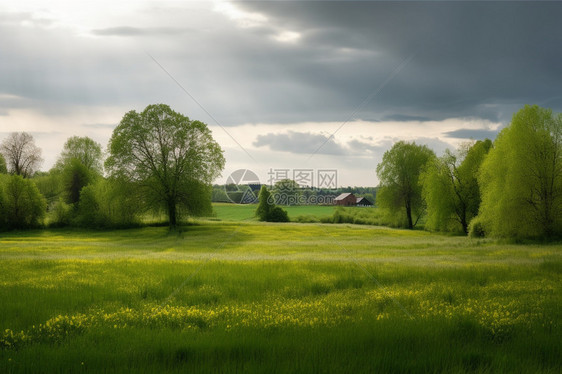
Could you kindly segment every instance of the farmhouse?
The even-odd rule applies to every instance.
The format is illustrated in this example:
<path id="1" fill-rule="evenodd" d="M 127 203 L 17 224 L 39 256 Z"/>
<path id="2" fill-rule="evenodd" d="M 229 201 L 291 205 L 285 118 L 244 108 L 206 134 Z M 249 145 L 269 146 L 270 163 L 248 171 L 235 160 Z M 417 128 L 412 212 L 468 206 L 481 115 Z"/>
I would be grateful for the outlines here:
<path id="1" fill-rule="evenodd" d="M 344 206 L 372 206 L 373 204 L 372 202 L 367 199 L 363 197 L 357 197 L 352 193 L 342 193 L 334 199 L 334 200 L 335 205 Z"/>
<path id="2" fill-rule="evenodd" d="M 335 205 L 344 206 L 356 206 L 357 203 L 357 199 L 354 194 L 350 193 L 342 193 L 334 199 Z"/>

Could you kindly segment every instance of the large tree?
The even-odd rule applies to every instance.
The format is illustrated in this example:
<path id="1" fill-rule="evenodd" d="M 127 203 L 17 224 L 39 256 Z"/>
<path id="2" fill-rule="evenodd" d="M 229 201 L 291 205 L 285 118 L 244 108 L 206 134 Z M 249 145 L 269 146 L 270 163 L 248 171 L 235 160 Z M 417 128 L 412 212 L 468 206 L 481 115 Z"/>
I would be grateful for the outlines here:
<path id="1" fill-rule="evenodd" d="M 423 197 L 426 202 L 428 215 L 425 227 L 431 229 L 441 231 L 461 231 L 467 235 L 469 222 L 477 215 L 481 199 L 477 179 L 477 174 L 482 162 L 492 146 L 492 142 L 488 139 L 482 141 L 463 143 L 456 152 L 446 151 L 443 157 L 438 158 L 428 164 L 422 176 L 423 184 Z"/>
<path id="2" fill-rule="evenodd" d="M 201 184 L 211 189 L 211 182 L 219 176 L 225 162 L 222 150 L 213 138 L 211 132 L 203 122 L 191 120 L 187 117 L 174 111 L 167 104 L 148 105 L 141 113 L 134 111 L 127 112 L 114 131 L 109 143 L 110 155 L 104 164 L 110 176 L 123 179 L 142 189 L 149 205 L 157 204 L 166 208 L 171 228 L 177 225 L 178 207 L 183 207 L 191 213 L 198 213 L 194 210 L 202 208 L 194 202 L 200 198 L 208 199 L 210 205 L 210 196 L 201 196 Z"/>
<path id="3" fill-rule="evenodd" d="M 417 145 L 415 142 L 411 143 L 401 141 L 394 144 L 392 148 L 383 155 L 383 160 L 377 167 L 377 172 L 380 182 L 380 187 L 377 193 L 377 205 L 388 212 L 395 217 L 405 214 L 405 226 L 411 229 L 415 226 L 425 210 L 424 204 L 421 193 L 420 175 L 427 162 L 435 157 L 434 152 L 424 145 Z"/>
<path id="4" fill-rule="evenodd" d="M 74 136 L 67 139 L 65 143 L 62 151 L 52 172 L 52 177 L 56 178 L 55 174 L 59 174 L 62 186 L 67 198 L 67 202 L 73 204 L 77 204 L 80 198 L 80 194 L 82 189 L 94 181 L 103 174 L 103 155 L 101 145 L 88 137 L 82 137 Z"/>
<path id="5" fill-rule="evenodd" d="M 72 160 L 76 159 L 90 171 L 101 175 L 103 172 L 103 155 L 101 145 L 88 137 L 82 137 L 74 136 L 69 138 L 68 138 L 64 145 L 63 150 L 56 164 L 57 168 L 62 170 L 72 162 Z"/>
<path id="6" fill-rule="evenodd" d="M 562 235 L 562 114 L 554 115 L 551 110 L 535 106 L 525 106 L 513 116 L 510 126 L 503 129 L 494 142 L 494 147 L 484 161 L 479 174 L 479 181 L 482 194 L 482 202 L 479 215 L 486 232 L 494 236 L 515 237 L 549 237 Z"/>
<path id="7" fill-rule="evenodd" d="M 36 146 L 34 142 L 33 136 L 25 132 L 13 132 L 4 140 L 0 146 L 0 151 L 6 159 L 8 171 L 12 174 L 20 175 L 24 177 L 31 177 L 38 169 L 42 162 L 41 153 L 41 149 Z"/>

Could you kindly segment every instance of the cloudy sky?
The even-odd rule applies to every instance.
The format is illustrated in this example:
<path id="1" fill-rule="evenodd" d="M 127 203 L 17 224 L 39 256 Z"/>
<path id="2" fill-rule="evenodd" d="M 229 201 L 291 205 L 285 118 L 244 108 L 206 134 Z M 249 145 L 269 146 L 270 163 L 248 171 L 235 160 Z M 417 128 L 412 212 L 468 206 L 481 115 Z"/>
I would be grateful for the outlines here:
<path id="1" fill-rule="evenodd" d="M 15 1 L 0 2 L 0 141 L 13 131 L 29 131 L 43 151 L 44 171 L 53 165 L 66 139 L 71 135 L 90 136 L 105 147 L 113 129 L 128 110 L 140 110 L 152 103 L 167 103 L 178 112 L 207 123 L 225 152 L 227 163 L 221 182 L 235 169 L 246 168 L 254 170 L 264 182 L 270 169 L 338 169 L 338 185 L 377 185 L 375 166 L 395 141 L 403 139 L 429 145 L 438 154 L 469 139 L 494 138 L 498 131 L 509 123 L 512 113 L 525 104 L 537 104 L 562 112 L 562 2 L 487 2 L 259 1 Z"/>

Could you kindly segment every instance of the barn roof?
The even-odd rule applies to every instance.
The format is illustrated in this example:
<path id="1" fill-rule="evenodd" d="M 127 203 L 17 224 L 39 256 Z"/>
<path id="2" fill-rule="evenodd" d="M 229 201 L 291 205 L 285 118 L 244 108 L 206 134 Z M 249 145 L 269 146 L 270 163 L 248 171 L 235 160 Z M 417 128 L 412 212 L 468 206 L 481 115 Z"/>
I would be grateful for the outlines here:
<path id="1" fill-rule="evenodd" d="M 343 193 L 341 194 L 334 199 L 336 201 L 343 200 L 349 196 L 354 194 L 350 193 Z"/>
<path id="2" fill-rule="evenodd" d="M 356 204 L 363 204 L 372 205 L 372 202 L 366 198 L 364 197 L 357 197 L 356 200 Z"/>

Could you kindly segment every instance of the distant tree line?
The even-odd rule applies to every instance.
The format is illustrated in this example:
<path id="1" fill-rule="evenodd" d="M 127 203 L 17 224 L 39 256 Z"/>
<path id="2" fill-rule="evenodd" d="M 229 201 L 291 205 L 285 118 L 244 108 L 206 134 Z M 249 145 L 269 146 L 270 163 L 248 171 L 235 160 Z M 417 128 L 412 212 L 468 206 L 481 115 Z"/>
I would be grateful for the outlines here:
<path id="1" fill-rule="evenodd" d="M 377 187 L 341 187 L 332 189 L 326 188 L 320 188 L 300 187 L 297 183 L 289 179 L 276 181 L 269 189 L 275 204 L 280 205 L 301 205 L 316 204 L 322 205 L 323 204 L 331 205 L 333 199 L 340 194 L 348 192 L 352 193 L 359 197 L 364 197 L 374 204 L 376 200 Z M 248 196 L 248 190 L 252 190 L 252 195 L 256 197 L 261 190 L 262 185 L 226 185 L 214 184 L 212 192 L 212 202 L 244 203 L 242 200 L 244 196 Z M 256 204 L 257 200 L 247 201 Z"/>
<path id="2" fill-rule="evenodd" d="M 72 137 L 67 140 L 54 167 L 49 172 L 38 172 L 41 161 L 41 151 L 35 144 L 32 135 L 24 132 L 10 134 L 0 145 L 0 229 L 17 229 L 38 227 L 46 223 L 53 226 L 108 227 L 121 227 L 139 224 L 143 216 L 150 213 L 157 216 L 164 213 L 170 226 L 174 228 L 184 216 L 206 214 L 211 212 L 211 181 L 216 178 L 224 166 L 223 151 L 215 141 L 206 125 L 199 121 L 193 121 L 163 104 L 150 105 L 139 113 L 131 111 L 126 114 L 114 131 L 108 145 L 108 156 L 105 160 L 101 145 L 88 137 Z"/>

